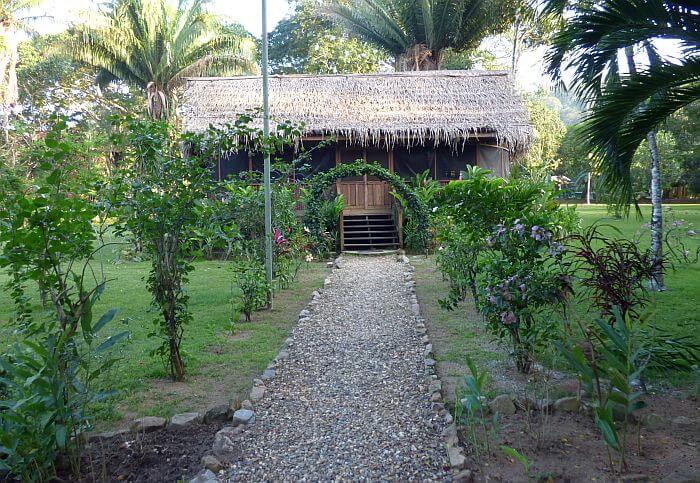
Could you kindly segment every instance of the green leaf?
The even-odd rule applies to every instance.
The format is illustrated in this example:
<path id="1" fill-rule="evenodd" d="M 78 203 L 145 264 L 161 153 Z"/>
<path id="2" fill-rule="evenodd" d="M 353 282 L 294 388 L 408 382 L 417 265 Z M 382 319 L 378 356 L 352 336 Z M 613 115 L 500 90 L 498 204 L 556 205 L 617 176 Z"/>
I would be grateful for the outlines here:
<path id="1" fill-rule="evenodd" d="M 96 354 L 100 353 L 110 348 L 120 341 L 128 336 L 129 332 L 126 331 L 119 333 L 112 336 L 107 339 L 96 348 L 95 351 Z"/>
<path id="2" fill-rule="evenodd" d="M 118 311 L 116 308 L 112 308 L 102 315 L 98 321 L 93 328 L 93 334 L 97 334 L 102 328 L 112 320 Z"/>

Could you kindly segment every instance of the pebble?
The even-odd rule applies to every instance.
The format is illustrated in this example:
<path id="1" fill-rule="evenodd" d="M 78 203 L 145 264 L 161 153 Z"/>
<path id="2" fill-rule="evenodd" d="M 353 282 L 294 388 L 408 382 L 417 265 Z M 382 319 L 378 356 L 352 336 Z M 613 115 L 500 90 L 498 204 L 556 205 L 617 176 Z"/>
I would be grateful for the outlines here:
<path id="1" fill-rule="evenodd" d="M 432 403 L 426 390 L 430 380 L 424 376 L 424 356 L 425 344 L 415 330 L 414 299 L 402 276 L 408 266 L 396 262 L 392 256 L 377 257 L 343 257 L 343 269 L 333 271 L 313 313 L 299 320 L 286 350 L 290 356 L 279 360 L 274 379 L 267 381 L 267 394 L 256 406 L 256 422 L 239 435 L 238 445 L 243 454 L 232 464 L 229 481 L 449 481 L 452 477 L 442 432 L 447 423 L 437 412 L 444 409 L 443 403 Z"/>

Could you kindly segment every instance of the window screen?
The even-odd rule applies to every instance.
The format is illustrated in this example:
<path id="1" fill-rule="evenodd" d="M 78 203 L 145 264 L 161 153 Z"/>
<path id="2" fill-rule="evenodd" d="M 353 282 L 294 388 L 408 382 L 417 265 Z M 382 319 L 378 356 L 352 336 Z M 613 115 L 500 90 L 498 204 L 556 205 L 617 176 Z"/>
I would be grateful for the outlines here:
<path id="1" fill-rule="evenodd" d="M 394 170 L 401 178 L 408 179 L 413 177 L 417 174 L 429 170 L 433 175 L 433 158 L 434 152 L 432 149 L 420 147 L 414 147 L 409 150 L 399 148 L 394 151 Z"/>
<path id="2" fill-rule="evenodd" d="M 463 147 L 461 145 L 456 148 L 448 146 L 440 147 L 436 152 L 437 174 L 437 179 L 442 180 L 454 180 L 459 179 L 461 172 L 465 170 L 467 165 L 476 165 L 476 145 L 467 145 Z"/>
<path id="3" fill-rule="evenodd" d="M 300 178 L 304 178 L 312 176 L 319 173 L 327 171 L 335 167 L 335 148 L 330 146 L 326 146 L 322 148 L 318 148 L 313 146 L 307 146 L 305 152 L 298 168 L 300 174 Z"/>
<path id="4" fill-rule="evenodd" d="M 248 153 L 245 151 L 241 151 L 232 153 L 221 158 L 219 164 L 220 172 L 219 170 L 220 179 L 223 180 L 230 177 L 238 177 L 240 173 L 244 173 L 248 171 L 249 167 Z"/>
<path id="5" fill-rule="evenodd" d="M 485 169 L 489 169 L 494 177 L 503 177 L 504 175 L 502 167 L 502 149 L 496 146 L 484 145 L 479 145 L 479 166 Z"/>

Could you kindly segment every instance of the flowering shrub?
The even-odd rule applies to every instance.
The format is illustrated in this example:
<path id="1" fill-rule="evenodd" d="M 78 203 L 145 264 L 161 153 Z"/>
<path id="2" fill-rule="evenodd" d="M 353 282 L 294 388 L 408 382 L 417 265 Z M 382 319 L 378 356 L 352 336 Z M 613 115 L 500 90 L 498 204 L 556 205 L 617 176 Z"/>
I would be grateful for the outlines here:
<path id="1" fill-rule="evenodd" d="M 553 189 L 549 184 L 521 178 L 504 179 L 491 177 L 489 172 L 477 167 L 467 169 L 464 180 L 450 183 L 436 196 L 439 205 L 436 215 L 439 229 L 437 261 L 441 271 L 450 283 L 450 292 L 440 303 L 443 308 L 453 309 L 471 293 L 478 308 L 485 316 L 490 328 L 499 336 L 512 339 L 518 370 L 529 372 L 533 348 L 554 336 L 553 318 L 542 316 L 566 298 L 570 284 L 563 262 L 564 247 L 558 239 L 576 225 L 576 217 L 572 211 L 561 208 L 553 198 Z"/>
<path id="2" fill-rule="evenodd" d="M 493 330 L 500 335 L 508 334 L 512 340 L 517 367 L 522 372 L 529 372 L 533 346 L 553 338 L 554 328 L 551 324 L 551 317 L 540 317 L 544 310 L 564 301 L 571 291 L 570 280 L 563 263 L 564 245 L 559 242 L 551 230 L 540 225 L 529 224 L 517 218 L 509 227 L 500 223 L 486 240 L 487 249 L 484 262 L 480 267 L 482 275 L 479 281 L 479 306 Z"/>

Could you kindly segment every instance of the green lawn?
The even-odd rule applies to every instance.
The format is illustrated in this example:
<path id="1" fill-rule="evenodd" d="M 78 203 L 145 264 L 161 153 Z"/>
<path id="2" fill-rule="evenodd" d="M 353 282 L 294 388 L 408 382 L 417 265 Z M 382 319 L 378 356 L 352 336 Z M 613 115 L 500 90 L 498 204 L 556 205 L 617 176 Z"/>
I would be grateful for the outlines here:
<path id="1" fill-rule="evenodd" d="M 109 308 L 118 308 L 119 312 L 108 331 L 114 332 L 126 329 L 131 333 L 130 340 L 118 347 L 119 364 L 100 382 L 103 387 L 119 391 L 118 395 L 97 408 L 102 427 L 118 425 L 132 417 L 150 414 L 170 415 L 178 412 L 206 409 L 210 406 L 238 399 L 275 355 L 295 322 L 299 312 L 308 301 L 313 290 L 322 286 L 327 270 L 324 263 L 312 263 L 305 266 L 292 287 L 277 294 L 273 310 L 257 312 L 250 323 L 237 322 L 231 335 L 230 315 L 231 277 L 226 262 L 198 261 L 187 285 L 194 321 L 186 327 L 182 347 L 188 379 L 181 384 L 168 381 L 163 362 L 149 354 L 157 346 L 158 340 L 147 336 L 157 315 L 150 307 L 151 297 L 145 287 L 145 280 L 150 266 L 149 262 L 106 263 L 106 277 L 111 280 L 94 313 L 100 314 Z M 13 306 L 8 294 L 0 291 L 0 330 L 9 335 L 8 319 L 12 316 Z M 6 276 L 1 274 L 0 283 L 6 282 Z"/>
<path id="2" fill-rule="evenodd" d="M 434 257 L 415 256 L 410 259 L 414 266 L 418 297 L 423 312 L 429 322 L 428 326 L 442 378 L 447 386 L 446 396 L 451 398 L 454 385 L 459 385 L 466 368 L 464 362 L 469 354 L 480 367 L 491 371 L 499 386 L 506 387 L 519 376 L 504 368 L 511 365 L 507 355 L 509 347 L 496 341 L 485 329 L 481 318 L 469 300 L 450 313 L 438 307 L 437 300 L 446 295 L 449 286 L 437 269 Z M 650 308 L 653 312 L 653 323 L 678 335 L 692 335 L 700 341 L 697 329 L 700 325 L 700 262 L 692 265 L 682 265 L 666 273 L 667 291 L 653 294 Z M 649 205 L 642 206 L 642 218 L 638 219 L 633 215 L 629 218 L 619 219 L 609 216 L 605 205 L 578 205 L 577 210 L 585 227 L 597 222 L 614 226 L 626 237 L 634 238 L 641 229 L 640 247 L 649 247 L 649 233 L 641 226 L 649 220 Z M 670 205 L 676 220 L 683 220 L 696 230 L 700 227 L 700 205 Z M 658 376 L 658 383 L 688 385 L 698 381 L 676 374 Z M 620 236 L 613 227 L 602 227 L 603 231 L 612 236 Z M 546 354 L 541 360 L 552 364 L 551 354 Z M 700 234 L 692 240 L 694 250 L 700 241 Z M 559 368 L 564 366 L 555 362 Z"/>

